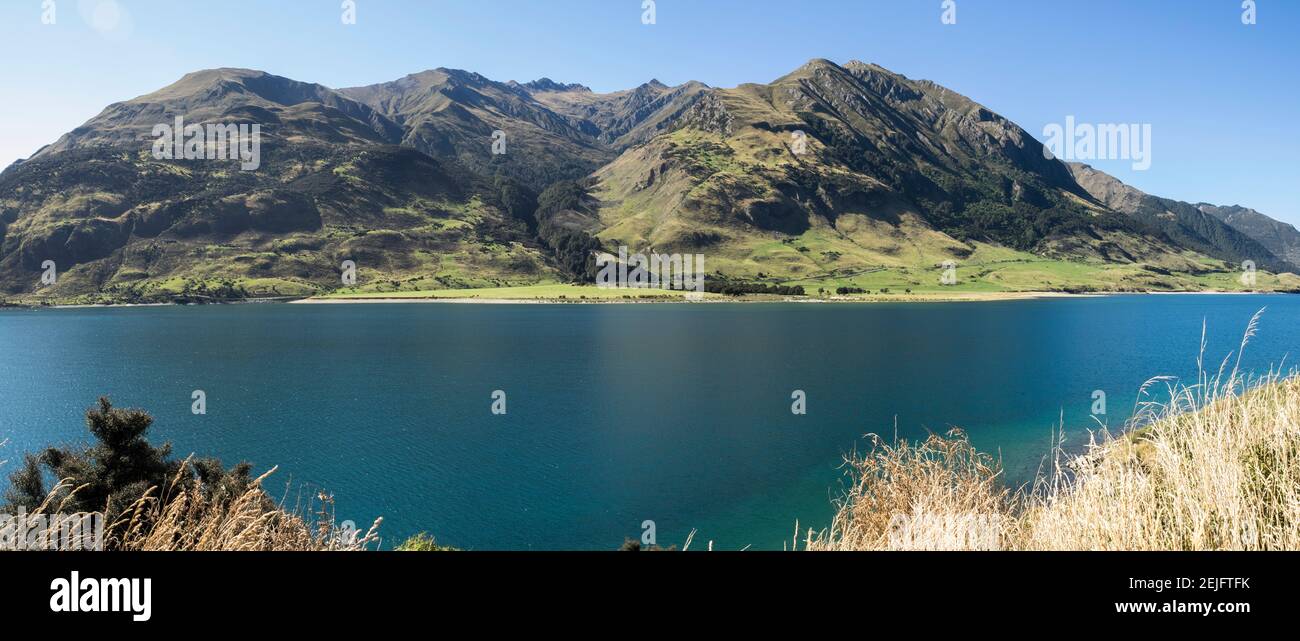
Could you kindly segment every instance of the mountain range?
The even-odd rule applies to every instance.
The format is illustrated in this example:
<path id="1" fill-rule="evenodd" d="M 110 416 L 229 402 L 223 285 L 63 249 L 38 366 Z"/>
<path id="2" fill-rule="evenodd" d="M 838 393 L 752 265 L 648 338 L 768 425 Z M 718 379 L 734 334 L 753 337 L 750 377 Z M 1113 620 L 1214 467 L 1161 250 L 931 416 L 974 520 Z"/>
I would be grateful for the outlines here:
<path id="1" fill-rule="evenodd" d="M 938 289 L 940 266 L 950 261 L 962 266 L 961 288 L 1015 290 L 1186 290 L 1230 286 L 1245 260 L 1272 274 L 1260 287 L 1288 289 L 1299 285 L 1300 232 L 1251 209 L 1185 203 L 1144 194 L 1093 168 L 1049 159 L 1040 142 L 1009 120 L 940 85 L 856 61 L 841 65 L 819 58 L 770 83 L 716 89 L 694 81 L 674 87 L 655 81 L 611 94 L 545 79 L 526 83 L 498 82 L 468 71 L 435 68 L 374 86 L 335 89 L 241 68 L 197 71 L 156 92 L 116 104 L 0 174 L 0 292 L 14 299 L 128 301 L 311 295 L 339 290 L 342 261 L 358 264 L 358 289 L 380 291 L 466 288 L 590 280 L 593 252 L 627 246 L 636 251 L 703 253 L 712 281 L 810 286 Z M 261 125 L 261 163 L 256 171 L 242 171 L 237 160 L 159 159 L 152 154 L 155 127 L 179 118 L 194 125 L 249 123 Z M 48 260 L 58 266 L 57 282 L 42 282 Z"/>

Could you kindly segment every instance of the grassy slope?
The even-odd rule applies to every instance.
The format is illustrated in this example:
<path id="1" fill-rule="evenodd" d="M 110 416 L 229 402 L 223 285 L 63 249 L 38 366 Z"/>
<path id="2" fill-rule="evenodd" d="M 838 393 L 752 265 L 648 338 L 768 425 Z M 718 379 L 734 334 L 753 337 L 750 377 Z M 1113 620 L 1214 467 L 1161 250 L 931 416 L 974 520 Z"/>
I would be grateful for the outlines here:
<path id="1" fill-rule="evenodd" d="M 202 234 L 185 237 L 133 238 L 106 259 L 61 267 L 58 284 L 0 298 L 17 304 L 88 304 L 166 301 L 185 292 L 216 291 L 228 284 L 254 298 L 310 296 L 329 292 L 339 287 L 339 264 L 344 257 L 357 259 L 359 283 L 371 288 L 415 290 L 538 284 L 553 281 L 557 276 L 537 247 L 520 243 L 522 223 L 510 220 L 476 194 L 460 200 L 444 194 L 413 194 L 383 183 L 374 167 L 356 162 L 361 153 L 320 160 L 311 171 L 340 178 L 318 202 L 322 220 L 321 227 L 273 234 L 249 229 L 233 235 Z M 67 208 L 85 208 L 88 201 L 109 202 L 123 198 L 120 193 L 71 193 L 67 198 L 51 197 L 37 210 L 9 228 L 10 236 L 41 234 L 43 228 L 64 224 Z M 189 168 L 145 159 L 131 159 L 129 169 L 140 174 L 181 169 L 193 174 L 210 167 Z M 192 175 L 190 185 L 173 193 L 179 199 L 203 188 L 203 182 Z M 158 204 L 146 202 L 112 220 L 122 225 L 138 212 Z M 19 274 L 17 268 L 9 275 L 36 284 L 40 272 Z M 238 193 L 229 199 L 242 205 L 248 194 Z M 297 174 L 290 167 L 279 180 L 287 181 Z M 382 201 L 394 206 L 371 206 Z"/>
<path id="2" fill-rule="evenodd" d="M 732 138 L 685 128 L 660 137 L 643 148 L 629 152 L 596 174 L 599 180 L 594 195 L 601 201 L 602 239 L 606 244 L 704 254 L 707 272 L 741 280 L 786 285 L 802 285 L 809 293 L 845 287 L 873 290 L 930 292 L 1129 291 L 1274 291 L 1300 288 L 1300 277 L 1259 273 L 1255 287 L 1247 289 L 1232 266 L 1186 250 L 1142 255 L 1138 263 L 1125 264 L 1085 258 L 1069 259 L 1052 258 L 980 242 L 962 243 L 930 227 L 904 203 L 883 203 L 879 212 L 841 212 L 832 220 L 814 216 L 809 229 L 793 235 L 754 228 L 718 216 L 742 210 L 746 202 L 776 198 L 773 180 L 798 158 L 777 152 L 786 143 L 779 134 L 749 129 Z M 951 260 L 958 264 L 958 283 L 951 287 L 940 284 L 941 264 Z M 718 240 L 699 249 L 682 248 L 691 234 L 713 234 Z M 838 168 L 821 166 L 818 171 L 844 174 Z M 749 195 L 748 201 L 734 201 L 736 193 Z M 811 141 L 814 155 L 819 144 Z"/>
<path id="3" fill-rule="evenodd" d="M 343 290 L 319 297 L 322 300 L 382 300 L 455 299 L 511 300 L 556 300 L 563 299 L 584 300 L 664 299 L 673 300 L 685 300 L 685 293 L 680 291 L 656 290 L 606 289 L 568 284 L 551 283 L 531 286 L 472 289 L 452 289 L 417 291 L 368 291 L 364 288 Z M 705 294 L 704 298 L 715 298 L 710 294 Z"/>
<path id="4" fill-rule="evenodd" d="M 1201 386 L 1175 388 L 1173 403 L 1145 407 L 1148 426 L 1127 436 L 1094 444 L 1084 456 L 1069 456 L 1057 451 L 1055 474 L 1046 474 L 1032 492 L 1011 492 L 1002 487 L 1000 470 L 994 458 L 976 452 L 961 435 L 935 436 L 923 443 L 878 444 L 874 451 L 848 461 L 854 477 L 830 531 L 807 534 L 806 547 L 815 550 L 948 549 L 1109 550 L 1300 550 L 1300 380 L 1270 377 L 1250 388 L 1234 373 L 1225 380 L 1207 379 Z"/>

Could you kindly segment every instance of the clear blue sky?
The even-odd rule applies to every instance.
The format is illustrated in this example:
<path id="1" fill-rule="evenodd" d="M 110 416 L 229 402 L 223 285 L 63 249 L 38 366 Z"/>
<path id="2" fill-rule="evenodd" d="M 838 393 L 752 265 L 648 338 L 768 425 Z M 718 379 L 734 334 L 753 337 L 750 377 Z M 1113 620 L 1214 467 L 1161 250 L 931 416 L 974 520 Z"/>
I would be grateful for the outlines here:
<path id="1" fill-rule="evenodd" d="M 771 81 L 814 57 L 874 62 L 913 78 L 928 78 L 971 97 L 1041 137 L 1043 126 L 1073 115 L 1081 122 L 1150 123 L 1153 127 L 1153 166 L 1135 173 L 1125 161 L 1092 163 L 1150 193 L 1184 200 L 1246 205 L 1300 226 L 1300 1 L 1258 0 L 1258 25 L 1241 24 L 1241 0 L 957 0 L 957 25 L 941 25 L 941 0 L 657 0 L 658 25 L 641 25 L 641 0 L 357 0 L 357 25 L 342 25 L 340 0 L 56 0 L 57 24 L 41 25 L 41 0 L 2 0 L 0 8 L 0 166 L 25 156 L 96 114 L 108 104 L 153 91 L 194 70 L 222 66 L 248 67 L 336 87 L 375 83 L 438 66 L 469 69 L 498 80 L 528 80 L 544 76 L 605 91 L 634 86 L 653 77 L 672 84 L 694 79 L 716 86 Z"/>

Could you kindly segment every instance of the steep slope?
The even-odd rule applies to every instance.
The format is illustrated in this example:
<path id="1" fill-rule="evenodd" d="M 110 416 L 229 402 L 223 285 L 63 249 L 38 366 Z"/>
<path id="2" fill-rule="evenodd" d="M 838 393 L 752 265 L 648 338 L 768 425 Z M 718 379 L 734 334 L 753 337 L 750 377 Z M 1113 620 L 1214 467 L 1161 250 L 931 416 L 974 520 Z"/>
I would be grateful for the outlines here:
<path id="1" fill-rule="evenodd" d="M 1254 261 L 1258 268 L 1276 272 L 1297 272 L 1295 265 L 1254 238 L 1206 211 L 1203 206 L 1152 196 L 1134 188 L 1105 173 L 1081 163 L 1068 163 L 1069 168 L 1079 184 L 1098 200 L 1112 209 L 1131 216 L 1158 230 L 1179 245 L 1237 265 L 1245 261 Z"/>
<path id="2" fill-rule="evenodd" d="M 1239 206 L 1217 206 L 1203 203 L 1196 206 L 1202 211 L 1216 218 L 1257 241 L 1276 256 L 1288 261 L 1293 265 L 1300 265 L 1300 232 L 1293 226 L 1276 220 L 1255 210 Z"/>
<path id="3" fill-rule="evenodd" d="M 770 84 L 703 90 L 672 124 L 670 132 L 631 149 L 596 174 L 592 193 L 602 201 L 600 237 L 609 243 L 668 250 L 708 250 L 719 259 L 714 263 L 733 275 L 829 278 L 887 268 L 927 269 L 946 261 L 969 259 L 982 245 L 1000 245 L 1053 258 L 1157 265 L 1164 270 L 1200 270 L 1197 257 L 1152 234 L 1142 226 L 1097 204 L 1075 181 L 1063 163 L 1043 158 L 1042 145 L 1017 126 L 968 99 L 927 81 L 913 81 L 874 65 L 815 60 Z"/>
<path id="4" fill-rule="evenodd" d="M 372 107 L 404 128 L 401 143 L 439 159 L 454 160 L 484 175 L 503 175 L 520 180 L 537 192 L 554 181 L 584 176 L 612 158 L 612 153 L 598 139 L 599 129 L 587 121 L 556 113 L 538 101 L 522 86 L 492 81 L 476 73 L 441 68 L 407 76 L 399 80 L 370 86 L 342 89 L 340 93 Z M 493 154 L 494 133 L 505 132 L 505 154 Z"/>
<path id="5" fill-rule="evenodd" d="M 159 91 L 127 101 L 111 105 L 98 115 L 34 155 L 28 162 L 40 159 L 62 151 L 100 146 L 135 145 L 153 141 L 152 128 L 158 124 L 172 125 L 176 116 L 183 116 L 187 125 L 233 122 L 260 123 L 265 134 L 286 139 L 301 135 L 339 144 L 363 142 L 396 144 L 402 140 L 401 127 L 369 107 L 320 85 L 304 83 L 254 70 L 221 68 L 196 72 Z"/>
<path id="6" fill-rule="evenodd" d="M 598 132 L 597 140 L 618 150 L 642 143 L 670 128 L 708 87 L 701 83 L 692 81 L 676 87 L 668 87 L 655 79 L 634 89 L 598 95 L 582 85 L 561 85 L 545 79 L 520 86 L 538 101 L 555 111 L 592 124 Z"/>
<path id="7" fill-rule="evenodd" d="M 102 292 L 115 300 L 160 300 L 178 294 L 226 297 L 310 293 L 339 287 L 341 261 L 356 261 L 361 282 L 387 281 L 393 286 L 478 286 L 556 278 L 556 273 L 531 235 L 528 218 L 494 184 L 452 163 L 439 162 L 415 150 L 399 147 L 401 127 L 371 108 L 324 88 L 254 72 L 222 69 L 192 74 L 160 92 L 115 105 L 29 160 L 0 173 L 0 290 L 9 295 L 34 293 L 62 298 Z M 236 160 L 156 160 L 151 153 L 153 125 L 171 124 L 178 115 L 187 123 L 252 122 L 262 126 L 261 167 L 242 172 Z M 51 285 L 40 281 L 45 260 L 57 264 L 58 281 Z"/>

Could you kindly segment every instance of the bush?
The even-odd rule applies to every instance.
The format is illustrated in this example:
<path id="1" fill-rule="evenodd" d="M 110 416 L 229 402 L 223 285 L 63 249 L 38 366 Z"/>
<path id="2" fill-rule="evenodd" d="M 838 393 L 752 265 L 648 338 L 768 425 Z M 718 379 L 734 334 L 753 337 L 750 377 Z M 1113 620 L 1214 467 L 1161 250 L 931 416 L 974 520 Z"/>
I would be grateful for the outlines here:
<path id="1" fill-rule="evenodd" d="M 638 552 L 647 551 L 654 552 L 677 551 L 676 545 L 665 548 L 657 545 L 645 546 L 639 540 L 627 538 L 619 549 L 620 552 Z"/>
<path id="2" fill-rule="evenodd" d="M 433 536 L 422 532 L 409 538 L 395 549 L 395 551 L 402 552 L 434 552 L 457 551 L 453 548 L 439 545 Z"/>
<path id="3" fill-rule="evenodd" d="M 763 294 L 787 296 L 805 296 L 805 289 L 801 286 L 780 286 L 749 283 L 713 282 L 705 282 L 705 292 L 734 296 L 739 296 L 751 294 Z"/>
<path id="4" fill-rule="evenodd" d="M 50 448 L 37 455 L 27 455 L 20 469 L 10 476 L 10 487 L 4 496 L 10 508 L 22 507 L 31 512 L 51 498 L 72 512 L 104 511 L 109 523 L 118 519 L 125 509 L 144 497 L 149 490 L 194 481 L 199 481 L 210 499 L 228 500 L 241 494 L 249 487 L 251 466 L 245 462 L 226 470 L 219 460 L 211 458 L 195 460 L 188 466 L 172 458 L 170 443 L 155 447 L 145 438 L 154 418 L 142 410 L 114 408 L 108 398 L 101 398 L 97 407 L 89 409 L 85 414 L 87 428 L 95 440 L 95 444 L 82 448 Z M 47 491 L 45 480 L 46 473 L 63 483 Z"/>
<path id="5" fill-rule="evenodd" d="M 367 532 L 339 528 L 333 517 L 333 497 L 319 493 L 313 502 L 289 512 L 281 507 L 264 492 L 261 484 L 275 469 L 254 480 L 249 477 L 251 466 L 245 462 L 227 470 L 216 458 L 173 460 L 169 444 L 155 447 L 145 438 L 154 419 L 144 411 L 113 408 L 108 398 L 101 398 L 97 407 L 86 411 L 86 423 L 96 443 L 84 448 L 50 448 L 38 455 L 28 455 L 4 494 L 9 513 L 22 507 L 29 516 L 60 514 L 100 515 L 104 523 L 103 543 L 106 550 L 143 551 L 330 551 L 363 550 L 378 540 L 379 518 Z M 45 482 L 47 474 L 58 481 L 47 491 Z"/>

